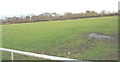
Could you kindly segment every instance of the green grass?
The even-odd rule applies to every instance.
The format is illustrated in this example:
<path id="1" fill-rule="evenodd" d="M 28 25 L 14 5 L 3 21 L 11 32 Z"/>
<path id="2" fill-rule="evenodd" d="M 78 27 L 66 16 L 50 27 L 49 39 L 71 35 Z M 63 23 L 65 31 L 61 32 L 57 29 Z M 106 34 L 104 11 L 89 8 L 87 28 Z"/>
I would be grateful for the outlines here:
<path id="1" fill-rule="evenodd" d="M 118 29 L 118 23 L 117 16 L 112 16 L 110 17 L 101 17 L 91 18 L 79 19 L 75 19 L 60 21 L 53 21 L 43 22 L 29 23 L 17 24 L 3 25 L 3 47 L 5 48 L 9 48 L 18 50 L 31 52 L 36 53 L 46 54 L 51 55 L 63 57 L 73 58 L 83 60 L 95 60 L 100 59 L 107 56 L 112 53 L 116 53 L 117 51 L 117 43 L 112 43 L 117 40 L 111 40 L 107 39 L 105 40 L 97 39 L 92 42 L 89 42 L 87 38 L 87 33 L 92 33 L 92 32 L 96 33 L 100 33 L 106 35 L 108 35 L 117 39 Z M 28 58 L 24 56 L 24 57 L 20 55 L 16 55 L 15 59 L 18 60 L 22 60 L 39 59 L 30 57 Z M 4 53 L 3 58 L 3 59 L 7 59 L 9 58 L 8 55 L 10 53 Z M 71 54 L 69 55 L 67 54 L 70 50 Z"/>

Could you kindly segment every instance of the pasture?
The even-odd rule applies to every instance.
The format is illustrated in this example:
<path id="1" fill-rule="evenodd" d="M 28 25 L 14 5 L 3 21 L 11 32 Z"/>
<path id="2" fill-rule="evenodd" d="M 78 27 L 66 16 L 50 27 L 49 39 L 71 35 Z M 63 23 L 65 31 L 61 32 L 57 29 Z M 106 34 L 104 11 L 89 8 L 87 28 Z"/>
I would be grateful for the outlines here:
<path id="1" fill-rule="evenodd" d="M 92 60 L 113 59 L 113 60 L 117 59 L 118 43 L 117 44 L 118 34 L 118 17 L 116 16 L 110 16 L 108 17 L 97 17 L 93 18 L 75 19 L 66 20 L 56 21 L 39 22 L 31 23 L 11 24 L 2 26 L 2 36 L 3 40 L 2 42 L 3 48 L 7 48 L 24 51 L 36 53 L 41 54 L 45 54 L 50 55 L 63 57 L 70 58 L 78 59 L 83 60 Z M 97 39 L 95 38 L 89 39 L 88 33 L 97 33 L 103 35 L 109 36 L 115 38 L 113 39 L 109 39 L 105 38 Z M 40 58 L 36 58 L 24 56 L 16 54 L 15 55 L 15 60 L 37 60 Z M 9 60 L 10 58 L 10 53 L 7 53 L 3 52 L 3 59 L 5 60 Z M 67 53 L 70 52 L 70 54 Z M 43 58 L 42 60 L 44 60 Z"/>

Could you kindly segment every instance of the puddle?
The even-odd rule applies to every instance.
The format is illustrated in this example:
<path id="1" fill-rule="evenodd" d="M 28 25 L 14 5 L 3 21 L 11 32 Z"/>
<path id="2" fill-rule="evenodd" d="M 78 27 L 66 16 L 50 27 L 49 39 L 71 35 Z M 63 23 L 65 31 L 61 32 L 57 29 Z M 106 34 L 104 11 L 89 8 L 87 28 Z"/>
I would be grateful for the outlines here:
<path id="1" fill-rule="evenodd" d="M 100 39 L 104 38 L 109 39 L 115 39 L 113 37 L 102 35 L 95 33 L 91 33 L 87 35 L 90 37 L 88 38 L 93 38 Z"/>

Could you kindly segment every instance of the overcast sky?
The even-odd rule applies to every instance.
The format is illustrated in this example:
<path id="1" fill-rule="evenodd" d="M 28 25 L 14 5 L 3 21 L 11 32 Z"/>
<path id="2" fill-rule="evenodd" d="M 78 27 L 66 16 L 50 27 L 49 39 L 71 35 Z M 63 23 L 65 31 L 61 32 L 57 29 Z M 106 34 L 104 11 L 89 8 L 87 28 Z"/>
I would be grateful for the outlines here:
<path id="1" fill-rule="evenodd" d="M 85 12 L 87 10 L 93 10 L 99 12 L 103 10 L 112 11 L 110 12 L 114 11 L 118 11 L 118 1 L 120 0 L 0 0 L 0 17 L 12 16 L 25 15 L 38 14 L 48 12 L 54 12 L 58 13 L 71 12 L 76 13 Z"/>

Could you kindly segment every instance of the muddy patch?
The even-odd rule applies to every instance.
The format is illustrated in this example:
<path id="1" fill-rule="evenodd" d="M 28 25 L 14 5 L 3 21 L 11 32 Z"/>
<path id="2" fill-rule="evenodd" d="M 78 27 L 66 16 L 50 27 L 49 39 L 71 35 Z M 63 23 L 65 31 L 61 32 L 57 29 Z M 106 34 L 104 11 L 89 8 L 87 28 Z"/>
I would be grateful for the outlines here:
<path id="1" fill-rule="evenodd" d="M 88 35 L 88 39 L 94 39 L 92 38 L 97 39 L 116 39 L 110 36 L 100 34 L 96 33 L 89 33 Z"/>

